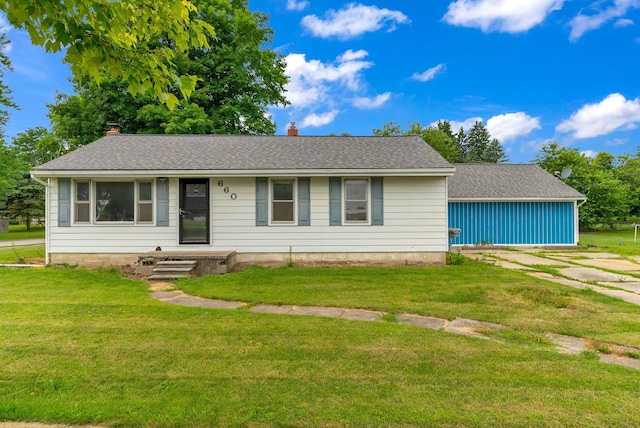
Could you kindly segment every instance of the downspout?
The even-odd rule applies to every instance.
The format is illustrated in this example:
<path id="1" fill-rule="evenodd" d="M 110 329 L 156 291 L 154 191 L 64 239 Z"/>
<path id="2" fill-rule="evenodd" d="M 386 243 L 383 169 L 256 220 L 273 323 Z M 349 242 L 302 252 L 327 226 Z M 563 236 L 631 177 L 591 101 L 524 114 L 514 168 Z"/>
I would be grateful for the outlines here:
<path id="1" fill-rule="evenodd" d="M 587 201 L 585 198 L 584 200 L 580 201 L 579 203 L 577 199 L 574 204 L 575 204 L 575 234 L 574 245 L 579 245 L 579 208 L 584 205 Z"/>
<path id="2" fill-rule="evenodd" d="M 41 184 L 45 187 L 45 266 L 49 265 L 50 234 L 49 232 L 50 226 L 50 211 L 49 207 L 50 199 L 50 178 L 47 178 L 46 182 L 36 176 L 32 173 L 30 173 L 30 178 L 35 181 Z"/>

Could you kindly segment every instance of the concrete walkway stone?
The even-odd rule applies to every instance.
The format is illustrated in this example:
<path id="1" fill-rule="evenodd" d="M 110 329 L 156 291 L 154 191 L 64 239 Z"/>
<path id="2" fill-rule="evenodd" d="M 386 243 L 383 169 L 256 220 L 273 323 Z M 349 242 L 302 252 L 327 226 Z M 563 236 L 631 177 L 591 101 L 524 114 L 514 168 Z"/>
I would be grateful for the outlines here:
<path id="1" fill-rule="evenodd" d="M 248 309 L 251 312 L 259 313 L 276 314 L 317 316 L 362 321 L 376 321 L 380 320 L 383 314 L 379 312 L 367 310 L 321 307 L 282 305 L 259 304 Z"/>
<path id="2" fill-rule="evenodd" d="M 503 325 L 492 323 L 461 318 L 457 318 L 445 327 L 444 331 L 448 332 L 485 339 L 491 338 L 483 334 L 482 330 L 495 330 L 504 328 Z"/>
<path id="3" fill-rule="evenodd" d="M 613 282 L 621 282 L 625 281 L 630 282 L 634 282 L 638 279 L 629 275 L 622 274 L 603 271 L 595 268 L 587 267 L 570 267 L 568 268 L 564 268 L 557 270 L 561 274 L 580 281 Z"/>
<path id="4" fill-rule="evenodd" d="M 446 325 L 449 324 L 447 320 L 438 318 L 415 315 L 408 314 L 396 315 L 396 321 L 401 324 L 412 326 L 427 328 L 435 330 L 441 330 L 445 329 Z"/>
<path id="5" fill-rule="evenodd" d="M 497 255 L 500 258 L 505 260 L 523 265 L 533 265 L 556 266 L 570 266 L 565 262 L 564 262 L 534 255 L 516 252 L 507 252 L 505 253 L 501 253 Z"/>
<path id="6" fill-rule="evenodd" d="M 618 288 L 634 293 L 640 293 L 640 282 L 601 282 L 600 284 L 606 285 L 606 286 Z"/>
<path id="7" fill-rule="evenodd" d="M 640 272 L 640 264 L 628 260 L 620 259 L 590 259 L 588 260 L 572 260 L 572 262 L 578 264 L 598 268 L 620 271 L 631 272 Z"/>
<path id="8" fill-rule="evenodd" d="M 578 354 L 589 349 L 587 341 L 581 338 L 559 334 L 549 333 L 545 336 L 554 343 L 560 353 L 573 355 Z"/>

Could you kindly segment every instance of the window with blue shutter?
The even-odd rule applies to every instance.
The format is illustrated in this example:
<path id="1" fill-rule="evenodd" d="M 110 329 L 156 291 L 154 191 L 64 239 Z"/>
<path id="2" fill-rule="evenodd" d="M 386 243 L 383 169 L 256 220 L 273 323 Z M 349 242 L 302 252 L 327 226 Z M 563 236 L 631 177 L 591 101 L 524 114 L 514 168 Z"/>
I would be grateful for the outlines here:
<path id="1" fill-rule="evenodd" d="M 383 199 L 383 177 L 371 177 L 371 225 L 383 225 L 384 212 Z"/>
<path id="2" fill-rule="evenodd" d="M 298 177 L 298 226 L 310 226 L 310 177 Z"/>
<path id="3" fill-rule="evenodd" d="M 156 186 L 157 186 L 156 191 L 157 204 L 156 221 L 156 226 L 169 226 L 169 182 L 168 178 L 158 178 Z"/>
<path id="4" fill-rule="evenodd" d="M 329 198 L 330 220 L 330 225 L 337 226 L 342 224 L 342 179 L 339 177 L 329 177 Z"/>
<path id="5" fill-rule="evenodd" d="M 268 177 L 256 177 L 256 226 L 268 226 L 268 200 L 269 196 L 268 181 Z"/>
<path id="6" fill-rule="evenodd" d="M 58 226 L 63 227 L 69 227 L 71 223 L 71 204 L 70 206 L 71 198 L 71 180 L 68 178 L 58 178 Z"/>

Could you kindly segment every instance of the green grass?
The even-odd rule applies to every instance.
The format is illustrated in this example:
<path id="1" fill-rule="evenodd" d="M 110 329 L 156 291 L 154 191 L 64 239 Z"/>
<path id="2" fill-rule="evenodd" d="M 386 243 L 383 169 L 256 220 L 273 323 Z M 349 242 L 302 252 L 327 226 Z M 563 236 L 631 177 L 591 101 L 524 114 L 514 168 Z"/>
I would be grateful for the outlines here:
<path id="1" fill-rule="evenodd" d="M 181 307 L 158 302 L 147 296 L 145 283 L 123 279 L 115 272 L 64 269 L 20 270 L 0 269 L 0 419 L 112 426 L 547 426 L 632 426 L 640 424 L 639 404 L 640 376 L 632 369 L 599 363 L 591 354 L 568 356 L 511 343 L 492 342 L 385 322 L 358 322 L 325 318 L 259 314 L 236 310 L 217 310 Z M 390 276 L 378 281 L 383 271 L 339 268 L 333 276 L 320 269 L 316 280 L 334 290 L 324 294 L 329 304 L 344 300 L 332 285 L 350 276 L 356 293 L 378 282 L 379 307 L 401 307 L 416 299 L 415 305 L 428 305 L 429 294 L 415 289 L 405 298 L 387 287 Z M 458 277 L 471 272 L 449 270 L 448 298 L 436 292 L 436 301 L 471 309 L 473 300 L 483 299 L 481 291 L 466 287 Z M 248 270 L 249 274 L 287 288 L 291 272 L 309 279 L 308 270 Z M 580 297 L 594 306 L 592 317 L 611 318 L 613 312 L 630 313 L 630 306 L 601 302 L 593 296 Z M 421 277 L 423 283 L 444 281 L 445 273 L 429 269 L 411 269 L 412 275 Z M 252 288 L 244 273 L 225 276 Z M 498 283 L 507 283 L 499 268 L 490 269 Z M 483 287 L 494 288 L 487 279 L 469 278 Z M 311 290 L 305 290 L 299 304 L 313 300 Z M 397 283 L 392 286 L 407 290 L 407 286 Z"/>
<path id="2" fill-rule="evenodd" d="M 43 227 L 39 225 L 33 225 L 30 231 L 25 230 L 27 225 L 21 224 L 19 225 L 9 225 L 9 233 L 0 233 L 0 241 L 10 241 L 22 239 L 26 239 L 45 238 L 45 231 Z"/>
<path id="3" fill-rule="evenodd" d="M 190 294 L 227 300 L 237 300 L 254 303 L 317 305 L 371 309 L 399 314 L 404 312 L 450 319 L 461 317 L 499 323 L 532 335 L 548 332 L 587 337 L 601 341 L 619 343 L 632 346 L 640 346 L 640 307 L 587 290 L 580 290 L 534 278 L 523 273 L 477 262 L 468 261 L 463 265 L 423 268 L 410 267 L 390 268 L 365 267 L 359 268 L 279 268 L 275 269 L 254 267 L 229 275 L 180 280 L 175 286 Z"/>
<path id="4" fill-rule="evenodd" d="M 638 233 L 637 242 L 633 243 L 634 237 L 634 229 L 626 227 L 618 230 L 605 230 L 597 232 L 581 232 L 579 240 L 580 245 L 592 247 L 596 247 L 602 250 L 626 256 L 640 255 L 640 230 Z"/>
<path id="5" fill-rule="evenodd" d="M 44 263 L 45 253 L 44 245 L 14 246 L 7 247 L 0 247 L 0 264 L 40 264 Z"/>

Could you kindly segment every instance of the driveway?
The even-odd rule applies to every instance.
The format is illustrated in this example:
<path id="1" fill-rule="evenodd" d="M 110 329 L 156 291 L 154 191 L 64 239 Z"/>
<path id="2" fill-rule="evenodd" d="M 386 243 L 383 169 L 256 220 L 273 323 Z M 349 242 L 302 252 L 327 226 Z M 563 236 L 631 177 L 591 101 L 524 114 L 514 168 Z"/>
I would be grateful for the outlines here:
<path id="1" fill-rule="evenodd" d="M 570 251 L 564 250 L 547 250 L 536 248 L 517 250 L 484 249 L 461 250 L 459 254 L 475 259 L 488 261 L 504 268 L 520 270 L 532 276 L 580 289 L 588 288 L 599 293 L 618 298 L 633 304 L 640 305 L 640 261 L 615 254 L 604 252 Z M 557 274 L 548 273 L 549 269 Z"/>

